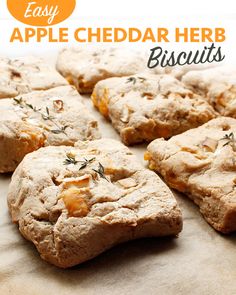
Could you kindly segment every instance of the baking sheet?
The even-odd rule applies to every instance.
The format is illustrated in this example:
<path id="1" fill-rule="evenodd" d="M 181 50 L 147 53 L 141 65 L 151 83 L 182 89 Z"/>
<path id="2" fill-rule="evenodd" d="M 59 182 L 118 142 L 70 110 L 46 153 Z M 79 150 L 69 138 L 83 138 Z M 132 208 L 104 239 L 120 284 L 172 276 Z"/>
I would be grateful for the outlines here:
<path id="1" fill-rule="evenodd" d="M 0 294 L 28 295 L 39 295 L 43 294 L 52 295 L 70 294 L 83 295 L 103 295 L 110 294 L 115 295 L 138 294 L 157 295 L 195 294 L 226 295 L 236 294 L 236 235 L 224 236 L 218 233 L 207 224 L 201 216 L 196 206 L 184 196 L 176 194 L 177 199 L 183 212 L 184 228 L 178 238 L 162 238 L 144 239 L 130 242 L 117 246 L 94 259 L 81 265 L 65 270 L 59 269 L 43 261 L 32 244 L 24 239 L 18 231 L 17 226 L 12 224 L 8 212 L 6 201 L 7 192 L 10 181 L 10 175 L 0 177 Z M 84 98 L 85 102 L 99 121 L 103 137 L 119 139 L 118 135 L 93 107 L 89 98 Z M 131 148 L 145 166 L 143 156 L 145 145 Z"/>

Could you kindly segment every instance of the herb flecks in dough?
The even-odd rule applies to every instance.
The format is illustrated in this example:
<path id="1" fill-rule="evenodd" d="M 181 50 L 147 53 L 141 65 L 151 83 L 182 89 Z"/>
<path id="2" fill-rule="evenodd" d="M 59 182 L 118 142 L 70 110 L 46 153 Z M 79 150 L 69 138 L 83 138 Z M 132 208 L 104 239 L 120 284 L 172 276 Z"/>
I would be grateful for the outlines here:
<path id="1" fill-rule="evenodd" d="M 222 145 L 225 146 L 230 145 L 233 149 L 235 152 L 236 150 L 235 137 L 233 132 L 232 132 L 228 134 L 227 134 L 222 138 L 219 140 L 227 140 L 227 142 Z"/>

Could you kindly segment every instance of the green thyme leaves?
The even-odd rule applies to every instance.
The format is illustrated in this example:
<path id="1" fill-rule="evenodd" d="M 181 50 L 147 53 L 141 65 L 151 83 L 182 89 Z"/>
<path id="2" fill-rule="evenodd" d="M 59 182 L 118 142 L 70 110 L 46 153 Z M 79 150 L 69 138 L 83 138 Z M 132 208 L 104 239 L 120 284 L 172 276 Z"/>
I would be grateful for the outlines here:
<path id="1" fill-rule="evenodd" d="M 80 170 L 81 170 L 87 167 L 88 165 L 88 164 L 92 163 L 95 159 L 96 158 L 89 159 L 89 160 L 85 158 L 84 157 L 84 161 L 80 161 L 81 165 L 79 169 Z"/>
<path id="2" fill-rule="evenodd" d="M 70 153 L 68 153 L 67 155 L 66 153 L 66 158 L 63 163 L 65 165 L 69 165 L 71 164 L 75 165 L 80 164 L 79 170 L 83 170 L 96 160 L 96 158 L 87 159 L 85 158 L 81 161 L 76 160 L 76 156 Z M 93 168 L 92 167 L 92 172 L 93 170 L 96 174 L 98 176 L 103 179 L 104 179 L 109 182 L 108 178 L 105 175 L 105 170 L 102 164 L 99 161 L 97 169 Z M 96 181 L 96 177 L 93 177 L 94 181 Z"/>
<path id="3" fill-rule="evenodd" d="M 66 129 L 70 127 L 68 125 L 64 126 L 59 125 L 55 120 L 56 119 L 52 116 L 48 107 L 46 107 L 44 112 L 41 111 L 41 108 L 38 108 L 24 101 L 22 97 L 20 98 L 14 98 L 14 103 L 22 108 L 29 108 L 35 112 L 41 115 L 42 119 L 45 121 L 49 121 L 55 125 L 55 128 L 49 131 L 54 134 L 63 134 L 67 135 L 66 133 Z M 63 101 L 59 100 L 56 101 L 59 102 L 60 102 L 61 108 L 60 106 L 60 111 L 64 110 L 63 109 Z"/>
<path id="4" fill-rule="evenodd" d="M 227 140 L 227 142 L 222 146 L 225 146 L 231 143 L 234 143 L 235 142 L 234 133 L 232 132 L 228 134 L 227 134 L 222 138 L 219 140 Z"/>
<path id="5" fill-rule="evenodd" d="M 128 78 L 126 83 L 131 83 L 136 84 L 136 80 L 137 81 L 135 77 L 130 77 Z"/>
<path id="6" fill-rule="evenodd" d="M 41 115 L 44 121 L 45 120 L 50 120 L 50 121 L 54 119 L 54 117 L 50 115 L 50 112 L 48 107 L 46 107 L 46 114 L 41 113 Z"/>
<path id="7" fill-rule="evenodd" d="M 63 163 L 65 164 L 63 165 L 68 165 L 72 164 L 76 165 L 78 162 L 77 160 L 76 162 L 75 156 L 69 153 L 66 155 L 66 158 Z"/>
<path id="8" fill-rule="evenodd" d="M 21 98 L 17 99 L 19 98 L 13 98 L 15 104 L 18 105 L 23 108 L 24 106 L 24 102 L 22 98 L 21 96 Z"/>
<path id="9" fill-rule="evenodd" d="M 20 106 L 22 108 L 27 107 L 31 109 L 35 112 L 38 112 L 42 109 L 38 109 L 31 104 L 28 103 L 24 101 L 22 97 L 20 98 L 13 98 L 15 104 Z"/>
<path id="10" fill-rule="evenodd" d="M 226 140 L 226 142 L 222 145 L 225 146 L 230 145 L 233 149 L 235 152 L 236 150 L 235 137 L 233 132 L 229 132 L 231 133 L 227 134 L 222 138 L 219 140 Z"/>
<path id="11" fill-rule="evenodd" d="M 76 160 L 74 155 L 70 153 L 69 152 L 66 156 L 66 158 L 63 163 L 64 163 L 64 165 L 74 164 L 75 165 L 79 163 L 81 164 L 80 168 L 78 169 L 81 170 L 85 168 L 91 163 L 95 160 L 95 158 L 87 159 L 85 157 L 83 161 L 78 161 Z"/>
<path id="12" fill-rule="evenodd" d="M 40 108 L 38 109 L 32 105 L 27 103 L 24 104 L 35 112 L 38 112 L 42 109 Z"/>
<path id="13" fill-rule="evenodd" d="M 99 165 L 97 169 L 93 169 L 94 173 L 95 172 L 102 178 L 109 182 L 109 181 L 105 175 L 105 170 L 102 164 L 99 162 Z"/>
<path id="14" fill-rule="evenodd" d="M 65 130 L 66 132 L 66 130 L 69 126 L 67 124 L 66 126 L 58 127 L 58 129 L 49 130 L 54 134 L 62 134 L 60 133 L 66 134 Z"/>
<path id="15" fill-rule="evenodd" d="M 136 77 L 138 78 L 134 77 L 129 77 L 126 82 L 127 83 L 132 83 L 134 86 L 136 84 L 138 80 L 142 83 L 147 79 L 142 77 Z"/>

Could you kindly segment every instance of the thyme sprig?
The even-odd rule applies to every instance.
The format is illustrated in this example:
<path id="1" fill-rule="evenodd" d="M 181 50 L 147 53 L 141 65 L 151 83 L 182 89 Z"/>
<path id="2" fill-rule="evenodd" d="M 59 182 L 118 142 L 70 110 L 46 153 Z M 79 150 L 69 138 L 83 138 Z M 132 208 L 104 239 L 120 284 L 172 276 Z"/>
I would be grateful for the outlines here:
<path id="1" fill-rule="evenodd" d="M 46 107 L 46 114 L 42 113 L 41 114 L 41 115 L 44 120 L 48 120 L 52 121 L 54 118 L 54 117 L 50 115 L 50 112 L 48 107 Z"/>
<path id="2" fill-rule="evenodd" d="M 26 105 L 27 106 L 35 112 L 37 112 L 41 111 L 41 108 L 38 108 L 38 109 L 31 104 L 25 103 Z"/>
<path id="3" fill-rule="evenodd" d="M 55 118 L 51 115 L 48 107 L 46 107 L 46 114 L 43 114 L 41 113 L 42 118 L 47 121 L 48 120 L 52 122 L 57 128 L 58 129 L 53 129 L 49 131 L 53 133 L 54 134 L 59 134 L 64 133 L 62 134 L 68 135 L 66 134 L 66 130 L 69 126 L 67 125 L 63 126 L 59 126 L 54 120 Z"/>
<path id="4" fill-rule="evenodd" d="M 79 161 L 76 160 L 74 155 L 73 155 L 69 153 L 66 155 L 66 158 L 63 163 L 64 165 L 68 165 L 72 164 L 76 165 Z"/>
<path id="5" fill-rule="evenodd" d="M 13 98 L 14 101 L 16 105 L 19 105 L 22 109 L 24 106 L 24 102 L 22 97 L 18 98 Z"/>
<path id="6" fill-rule="evenodd" d="M 85 168 L 96 159 L 94 158 L 92 158 L 88 160 L 89 159 L 84 158 L 84 161 L 78 161 L 82 164 L 81 165 L 79 169 L 80 170 L 84 169 Z"/>
<path id="7" fill-rule="evenodd" d="M 142 83 L 147 79 L 143 77 L 136 77 L 138 78 L 134 77 L 129 77 L 126 82 L 127 83 L 133 83 L 133 85 L 135 85 L 137 81 L 137 79 Z"/>
<path id="8" fill-rule="evenodd" d="M 102 164 L 99 162 L 99 164 L 98 169 L 91 169 L 95 172 L 102 178 L 109 182 L 109 181 L 105 175 L 105 170 Z"/>
<path id="9" fill-rule="evenodd" d="M 65 131 L 66 131 L 66 129 L 70 126 L 67 125 L 65 126 L 58 127 L 58 129 L 49 130 L 54 134 L 59 134 L 63 133 L 63 134 L 67 135 Z"/>
<path id="10" fill-rule="evenodd" d="M 69 164 L 78 165 L 76 164 L 81 163 L 79 170 L 83 170 L 85 168 L 90 164 L 95 161 L 96 158 L 95 157 L 90 159 L 83 158 L 85 159 L 82 161 L 78 161 L 73 154 L 69 153 L 66 156 L 66 158 L 63 163 L 65 165 L 71 165 Z M 98 168 L 96 169 L 93 168 L 92 170 L 98 175 L 102 178 L 109 182 L 108 178 L 105 175 L 105 170 L 102 164 L 99 162 Z"/>
<path id="11" fill-rule="evenodd" d="M 49 130 L 54 134 L 60 134 L 62 133 L 66 135 L 66 130 L 69 126 L 68 125 L 64 126 L 62 126 L 58 125 L 55 121 L 55 119 L 50 113 L 50 111 L 48 107 L 46 107 L 46 111 L 44 112 L 45 113 L 41 112 L 41 108 L 37 108 L 31 104 L 28 103 L 24 101 L 22 97 L 20 98 L 14 98 L 14 102 L 22 108 L 27 107 L 40 114 L 43 120 L 52 122 L 55 125 L 56 129 Z"/>
<path id="12" fill-rule="evenodd" d="M 235 137 L 233 132 L 229 132 L 231 133 L 227 134 L 222 138 L 219 140 L 226 140 L 226 143 L 223 144 L 223 146 L 232 145 L 230 146 L 234 149 L 232 150 L 236 150 L 236 146 Z"/>
<path id="13" fill-rule="evenodd" d="M 86 159 L 85 157 L 83 161 L 78 161 L 76 160 L 74 155 L 69 153 L 65 156 L 68 157 L 64 160 L 64 164 L 67 165 L 72 164 L 77 165 L 75 164 L 81 163 L 81 165 L 79 169 L 80 170 L 81 170 L 87 167 L 88 165 L 88 164 L 92 163 L 95 159 L 96 158 Z"/>

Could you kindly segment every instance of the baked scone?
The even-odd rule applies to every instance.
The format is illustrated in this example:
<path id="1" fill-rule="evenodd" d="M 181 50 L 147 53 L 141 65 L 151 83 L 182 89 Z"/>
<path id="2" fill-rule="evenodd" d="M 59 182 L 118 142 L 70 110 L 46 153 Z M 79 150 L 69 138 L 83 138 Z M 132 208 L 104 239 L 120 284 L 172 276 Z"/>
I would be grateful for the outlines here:
<path id="1" fill-rule="evenodd" d="M 173 137 L 167 141 L 163 139 L 158 139 L 154 141 L 148 146 L 148 150 L 144 158 L 149 161 L 150 167 L 161 174 L 168 185 L 188 195 L 199 207 L 201 212 L 207 221 L 217 230 L 223 233 L 228 233 L 236 230 L 236 152 L 236 119 L 225 117 L 222 117 L 212 120 L 198 128 L 187 131 L 182 134 Z"/>
<path id="2" fill-rule="evenodd" d="M 228 116 L 236 118 L 236 72 L 235 68 L 223 66 L 222 67 L 218 67 L 201 71 L 191 71 L 184 75 L 182 79 L 186 86 L 194 90 L 194 92 L 198 93 L 201 95 L 205 96 L 209 103 L 223 116 Z"/>
<path id="3" fill-rule="evenodd" d="M 66 48 L 61 51 L 57 61 L 57 69 L 71 84 L 75 85 L 80 93 L 91 93 L 96 83 L 101 80 L 111 77 L 128 76 L 145 70 L 146 62 L 144 58 L 139 54 L 129 50 L 122 50 L 119 48 L 102 48 L 104 49 L 93 47 L 81 48 L 77 48 Z"/>
<path id="4" fill-rule="evenodd" d="M 77 147 L 46 147 L 27 155 L 18 167 L 13 176 L 8 195 L 8 202 L 13 222 L 19 223 L 19 229 L 23 236 L 34 243 L 42 258 L 55 265 L 64 268 L 81 263 L 94 257 L 115 245 L 122 242 L 143 237 L 151 237 L 171 235 L 176 235 L 182 230 L 182 219 L 180 210 L 172 193 L 169 189 L 155 173 L 143 167 L 129 149 L 117 141 L 109 139 L 102 139 L 88 142 L 78 142 Z"/>
<path id="5" fill-rule="evenodd" d="M 169 75 L 155 75 L 145 73 L 126 77 L 105 79 L 96 84 L 92 95 L 92 99 L 94 104 L 104 116 L 110 119 L 114 127 L 119 133 L 123 142 L 127 145 L 148 141 L 161 137 L 168 138 L 187 130 L 198 126 L 208 121 L 217 115 L 211 106 L 201 97 L 195 94 L 184 86 L 180 81 Z"/>
<path id="6" fill-rule="evenodd" d="M 90 140 L 100 138 L 100 134 L 98 130 L 97 122 L 82 102 L 82 98 L 73 86 L 61 86 L 45 91 L 37 91 L 22 95 L 12 99 L 4 99 L 0 100 L 0 109 L 1 113 L 0 120 L 0 173 L 13 172 L 17 166 L 26 154 L 35 150 L 41 147 L 51 145 L 55 146 L 60 145 L 72 145 L 79 140 Z"/>
<path id="7" fill-rule="evenodd" d="M 31 57 L 26 57 L 15 59 L 0 58 L 0 98 L 5 98 L 14 97 L 21 94 L 30 92 L 36 90 L 46 90 L 55 87 L 59 86 L 68 85 L 67 81 L 57 72 L 55 68 L 38 57 Z"/>
<path id="8" fill-rule="evenodd" d="M 179 66 L 178 65 L 171 67 L 166 67 L 165 70 L 165 74 L 169 74 L 180 80 L 181 80 L 183 76 L 187 74 L 188 72 L 193 71 L 201 71 L 207 69 L 213 68 L 217 68 L 218 64 L 216 63 L 211 64 L 207 63 L 209 64 L 195 64 Z"/>

